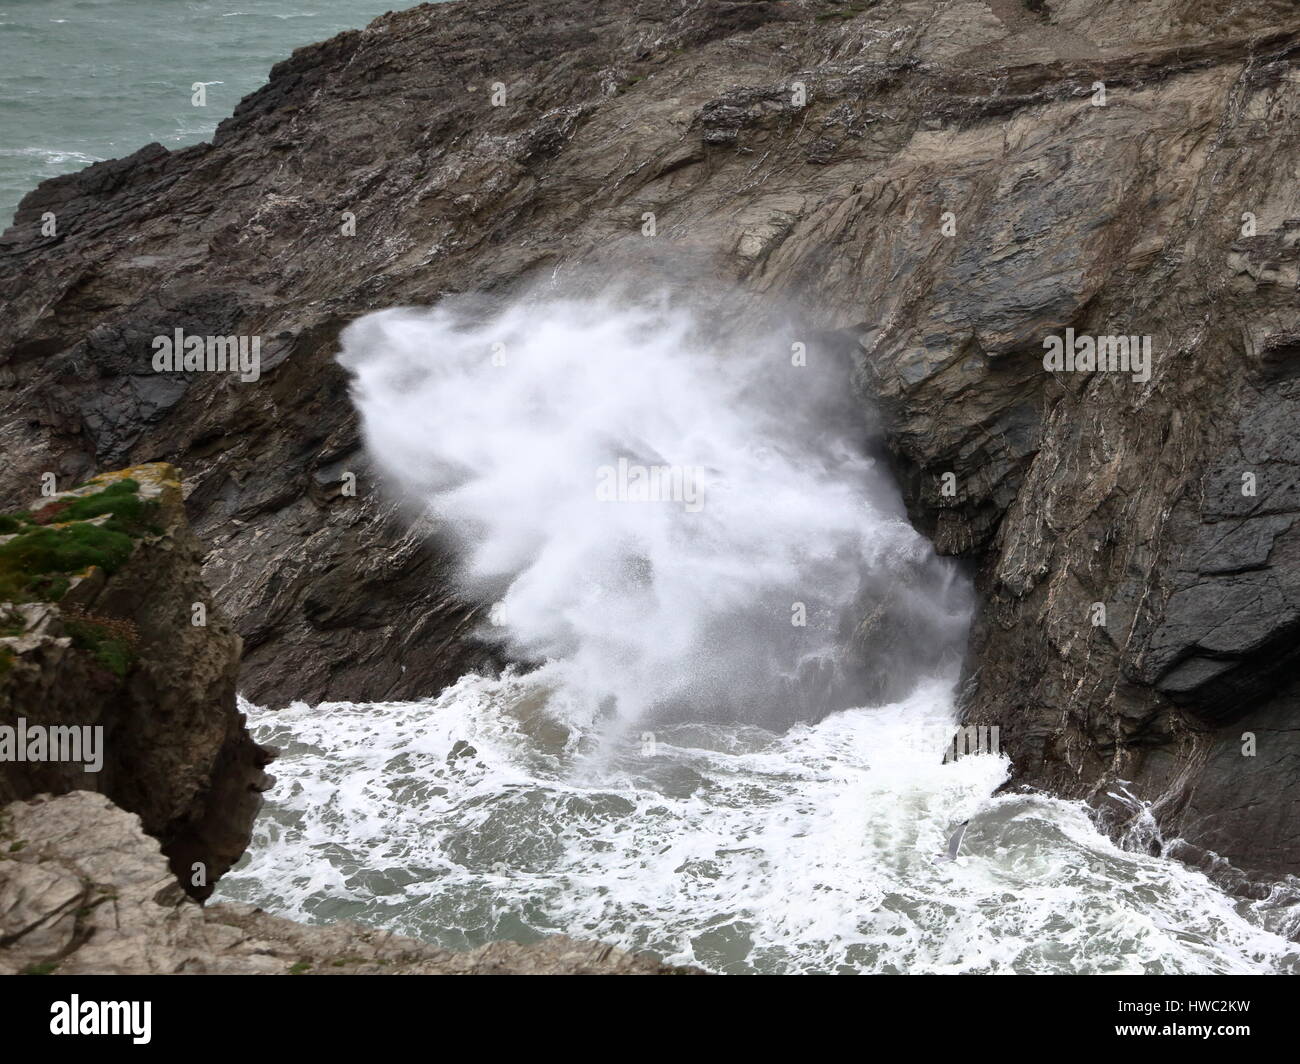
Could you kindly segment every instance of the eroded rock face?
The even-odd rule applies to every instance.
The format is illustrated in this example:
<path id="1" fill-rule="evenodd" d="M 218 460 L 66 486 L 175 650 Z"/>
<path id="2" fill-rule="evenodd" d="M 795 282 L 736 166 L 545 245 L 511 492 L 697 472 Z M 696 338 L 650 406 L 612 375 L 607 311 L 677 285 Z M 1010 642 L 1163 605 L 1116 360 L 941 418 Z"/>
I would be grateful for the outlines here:
<path id="1" fill-rule="evenodd" d="M 703 974 L 694 969 L 676 968 L 608 946 L 556 936 L 534 944 L 494 943 L 471 952 L 451 953 L 419 941 L 347 923 L 318 927 L 298 924 L 243 905 L 223 904 L 202 908 L 180 890 L 154 840 L 142 832 L 139 818 L 114 806 L 104 795 L 76 791 L 59 797 L 43 796 L 0 809 L 0 944 L 0 974 L 616 974 Z"/>
<path id="2" fill-rule="evenodd" d="M 1297 619 L 1295 394 L 1297 355 L 1297 17 L 1292 3 L 1152 2 L 679 3 L 672 0 L 609 3 L 478 1 L 415 8 L 294 54 L 205 144 L 171 154 L 157 146 L 43 185 L 27 197 L 1 246 L 0 289 L 12 309 L 0 326 L 7 394 L 0 430 L 15 492 L 48 469 L 69 477 L 126 460 L 172 457 L 195 479 L 188 506 L 213 549 L 205 573 L 249 645 L 244 684 L 258 700 L 422 696 L 492 653 L 473 639 L 478 611 L 450 588 L 448 556 L 383 500 L 362 458 L 334 342 L 340 325 L 361 312 L 467 291 L 504 293 L 535 274 L 644 272 L 684 291 L 721 325 L 761 323 L 773 305 L 796 308 L 810 331 L 854 344 L 915 519 L 943 551 L 974 560 L 984 601 L 973 636 L 966 716 L 998 726 L 1019 780 L 1105 803 L 1111 791 L 1152 803 L 1163 829 L 1259 878 L 1294 871 L 1300 861 L 1293 647 Z M 150 339 L 179 328 L 196 335 L 260 335 L 266 342 L 261 381 L 152 372 Z M 1044 371 L 1043 339 L 1066 331 L 1152 338 L 1151 375 Z M 58 215 L 58 237 L 40 236 L 42 212 Z M 1118 831 L 1132 815 L 1122 802 L 1108 810 Z M 641 236 L 644 213 L 656 214 L 657 237 Z M 491 106 L 493 84 L 506 86 L 506 106 Z"/>
<path id="3" fill-rule="evenodd" d="M 110 573 L 95 565 L 71 576 L 67 590 L 46 592 L 58 600 L 0 603 L 0 726 L 10 730 L 16 745 L 0 763 L 0 801 L 8 802 L 45 792 L 96 791 L 140 817 L 145 831 L 159 839 L 178 880 L 196 897 L 203 898 L 246 849 L 262 793 L 273 781 L 263 770 L 272 754 L 252 741 L 235 701 L 240 642 L 201 578 L 202 550 L 186 523 L 179 475 L 171 465 L 137 466 L 94 478 L 80 489 L 37 499 L 27 510 L 33 521 L 22 528 L 71 532 L 78 526 L 105 520 L 104 515 L 83 521 L 61 521 L 71 503 L 106 499 L 105 489 L 121 488 L 143 507 L 126 559 Z M 26 760 L 26 754 L 54 757 L 52 728 L 76 729 L 62 734 L 73 760 Z M 35 748 L 21 736 L 43 735 L 47 745 Z"/>

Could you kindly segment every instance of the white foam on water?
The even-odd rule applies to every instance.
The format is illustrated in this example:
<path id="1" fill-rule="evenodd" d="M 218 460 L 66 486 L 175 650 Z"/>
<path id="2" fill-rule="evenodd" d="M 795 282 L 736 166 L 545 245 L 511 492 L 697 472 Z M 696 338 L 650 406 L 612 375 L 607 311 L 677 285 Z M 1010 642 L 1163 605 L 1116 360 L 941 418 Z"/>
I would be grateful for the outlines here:
<path id="1" fill-rule="evenodd" d="M 284 746 L 275 789 L 244 864 L 221 882 L 219 893 L 307 920 L 355 919 L 457 948 L 559 932 L 595 938 L 723 972 L 1162 973 L 1297 971 L 1296 946 L 1267 931 L 1200 874 L 1170 859 L 1122 851 L 1095 830 L 1082 805 L 1040 797 L 988 797 L 1008 771 L 1005 758 L 982 754 L 944 764 L 931 725 L 952 719 L 948 689 L 931 683 L 898 705 L 844 711 L 778 735 L 738 724 L 678 725 L 655 734 L 653 747 L 634 737 L 612 758 L 589 758 L 589 736 L 519 709 L 546 696 L 529 677 L 488 678 L 470 675 L 435 699 L 405 703 L 301 705 L 274 713 L 246 704 L 258 740 Z M 958 823 L 972 819 L 955 862 L 934 861 Z"/>
<path id="2" fill-rule="evenodd" d="M 496 678 L 470 674 L 434 698 L 397 703 L 298 705 L 276 713 L 246 705 L 258 739 L 286 749 L 249 853 L 218 891 L 305 920 L 355 919 L 457 948 L 559 932 L 602 940 L 722 972 L 1258 972 L 1296 970 L 1296 948 L 1261 926 L 1260 915 L 1174 860 L 1121 850 L 1096 830 L 1081 805 L 1041 797 L 993 795 L 1010 768 L 997 754 L 942 759 L 953 725 L 954 655 L 964 641 L 969 588 L 905 521 L 896 488 L 863 450 L 863 413 L 831 358 L 791 365 L 789 336 L 726 342 L 668 301 L 532 299 L 487 315 L 468 303 L 368 315 L 345 331 L 343 361 L 354 373 L 367 451 L 389 480 L 459 546 L 465 592 L 497 603 L 495 632 L 513 656 L 536 664 Z M 621 460 L 702 470 L 703 506 L 600 498 L 598 473 Z M 955 860 L 936 860 L 962 822 L 970 821 Z M 807 606 L 808 626 L 791 624 L 793 603 Z"/>

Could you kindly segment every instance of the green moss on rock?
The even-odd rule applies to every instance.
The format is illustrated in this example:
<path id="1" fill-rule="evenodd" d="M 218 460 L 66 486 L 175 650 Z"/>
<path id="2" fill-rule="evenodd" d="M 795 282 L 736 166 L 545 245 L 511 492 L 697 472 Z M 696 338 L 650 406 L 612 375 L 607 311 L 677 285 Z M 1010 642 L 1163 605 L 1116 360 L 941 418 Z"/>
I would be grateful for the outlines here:
<path id="1" fill-rule="evenodd" d="M 55 528 L 39 527 L 26 531 L 0 546 L 0 601 L 58 600 L 67 589 L 69 576 L 96 565 L 111 575 L 125 563 L 134 549 L 133 537 L 121 530 L 104 525 L 76 523 Z"/>
<path id="2" fill-rule="evenodd" d="M 140 498 L 138 480 L 126 478 L 111 482 L 105 489 L 86 496 L 58 498 L 33 513 L 3 515 L 0 533 L 17 534 L 0 546 L 0 601 L 57 601 L 67 591 L 71 576 L 95 565 L 112 575 L 131 557 L 135 538 L 160 531 L 150 524 L 158 510 L 158 502 Z"/>
<path id="3" fill-rule="evenodd" d="M 98 617 L 82 614 L 69 614 L 64 617 L 64 626 L 75 647 L 92 655 L 96 662 L 119 678 L 124 678 L 134 663 L 137 637 L 134 627 L 129 621 L 119 619 Z"/>

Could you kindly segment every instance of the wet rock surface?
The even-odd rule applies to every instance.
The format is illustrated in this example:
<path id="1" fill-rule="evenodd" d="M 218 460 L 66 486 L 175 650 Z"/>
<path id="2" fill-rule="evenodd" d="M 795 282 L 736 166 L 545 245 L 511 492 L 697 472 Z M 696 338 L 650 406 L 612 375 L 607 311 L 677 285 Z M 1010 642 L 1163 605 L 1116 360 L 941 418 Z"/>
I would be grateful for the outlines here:
<path id="1" fill-rule="evenodd" d="M 998 725 L 1018 782 L 1096 801 L 1118 833 L 1136 821 L 1116 792 L 1153 805 L 1163 834 L 1188 840 L 1181 853 L 1245 884 L 1294 872 L 1300 864 L 1294 639 L 1300 612 L 1296 429 L 1297 301 L 1296 89 L 1300 26 L 1293 4 L 1059 2 L 709 3 L 477 1 L 415 8 L 293 54 L 206 144 L 170 154 L 158 146 L 39 186 L 0 242 L 0 290 L 11 311 L 0 323 L 0 440 L 11 464 L 3 486 L 18 502 L 47 470 L 66 478 L 146 458 L 179 461 L 194 484 L 187 507 L 211 550 L 204 574 L 246 641 L 243 689 L 260 701 L 424 696 L 495 653 L 478 635 L 484 609 L 455 593 L 447 550 L 383 495 L 364 458 L 334 343 L 340 326 L 365 311 L 474 291 L 500 295 L 539 275 L 664 274 L 722 326 L 760 323 L 776 304 L 797 309 L 808 330 L 851 344 L 915 520 L 943 552 L 972 559 L 981 591 L 963 708 L 970 722 Z M 261 336 L 262 377 L 152 372 L 150 341 L 179 327 L 189 334 Z M 1151 338 L 1151 373 L 1045 371 L 1043 339 L 1070 328 L 1080 335 Z M 41 215 L 53 211 L 59 235 L 42 236 Z"/>

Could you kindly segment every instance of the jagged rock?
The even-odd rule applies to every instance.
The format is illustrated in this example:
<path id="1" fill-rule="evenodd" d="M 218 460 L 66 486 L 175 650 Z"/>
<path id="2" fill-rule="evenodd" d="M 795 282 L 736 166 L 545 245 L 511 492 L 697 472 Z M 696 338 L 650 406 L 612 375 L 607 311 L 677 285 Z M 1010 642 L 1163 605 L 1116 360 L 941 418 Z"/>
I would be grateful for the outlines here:
<path id="1" fill-rule="evenodd" d="M 139 818 L 116 807 L 103 795 L 81 791 L 8 805 L 0 816 L 0 974 L 541 974 L 702 974 L 698 970 L 673 967 L 605 945 L 558 936 L 525 945 L 500 941 L 467 953 L 452 953 L 419 941 L 348 923 L 320 927 L 298 924 L 245 905 L 221 904 L 203 908 L 180 891 L 154 839 L 142 833 Z"/>
<path id="2" fill-rule="evenodd" d="M 271 756 L 251 740 L 235 701 L 240 641 L 205 587 L 201 573 L 203 551 L 186 523 L 178 471 L 165 464 L 136 466 L 94 478 L 81 488 L 37 500 L 30 507 L 35 527 L 67 529 L 80 522 L 58 522 L 62 510 L 75 501 L 103 499 L 105 488 L 138 486 L 128 494 L 149 508 L 126 557 L 109 576 L 97 565 L 72 576 L 68 588 L 52 600 L 0 604 L 0 728 L 10 730 L 17 749 L 0 761 L 0 801 L 7 802 L 45 792 L 96 791 L 141 817 L 146 831 L 159 839 L 177 877 L 196 897 L 203 898 L 246 849 L 262 792 L 273 782 L 262 770 Z M 74 728 L 85 744 L 68 748 L 82 760 L 20 760 L 21 735 L 49 728 Z M 98 745 L 99 769 L 89 762 L 90 745 Z M 204 609 L 203 625 L 194 624 L 196 602 Z M 83 729 L 101 729 L 99 743 Z"/>
<path id="3" fill-rule="evenodd" d="M 206 144 L 171 153 L 157 146 L 39 186 L 0 243 L 0 372 L 11 382 L 0 420 L 10 490 L 26 493 L 42 470 L 73 477 L 102 466 L 167 456 L 190 471 L 195 527 L 214 544 L 205 572 L 248 644 L 244 684 L 257 700 L 423 696 L 493 653 L 474 639 L 479 609 L 455 595 L 447 555 L 383 500 L 361 457 L 334 338 L 356 314 L 472 290 L 502 298 L 538 270 L 555 277 L 658 271 L 720 325 L 761 326 L 777 306 L 797 308 L 809 331 L 854 343 L 914 518 L 942 550 L 976 562 L 983 602 L 974 630 L 965 713 L 972 723 L 997 724 L 1019 781 L 1099 801 L 1118 783 L 1154 806 L 1161 827 L 1259 877 L 1294 871 L 1300 861 L 1299 732 L 1294 726 L 1297 464 L 1294 436 L 1297 237 L 1294 171 L 1300 143 L 1293 103 L 1300 21 L 1286 0 L 1243 5 L 1078 0 L 892 4 L 613 0 L 594 13 L 579 1 L 478 0 L 413 8 L 293 54 Z M 256 385 L 218 374 L 154 375 L 149 340 L 180 326 L 192 334 L 263 336 L 267 362 Z M 1065 330 L 1152 337 L 1152 379 L 1044 371 L 1042 340 Z M 58 214 L 58 237 L 40 236 L 41 212 Z M 356 496 L 333 490 L 345 471 L 357 474 Z M 658 237 L 640 236 L 642 213 L 656 214 Z M 1258 756 L 1242 757 L 1243 732 L 1257 736 Z M 1241 495 L 1241 474 L 1257 476 L 1257 495 Z M 490 105 L 494 83 L 505 85 L 507 106 Z"/>

